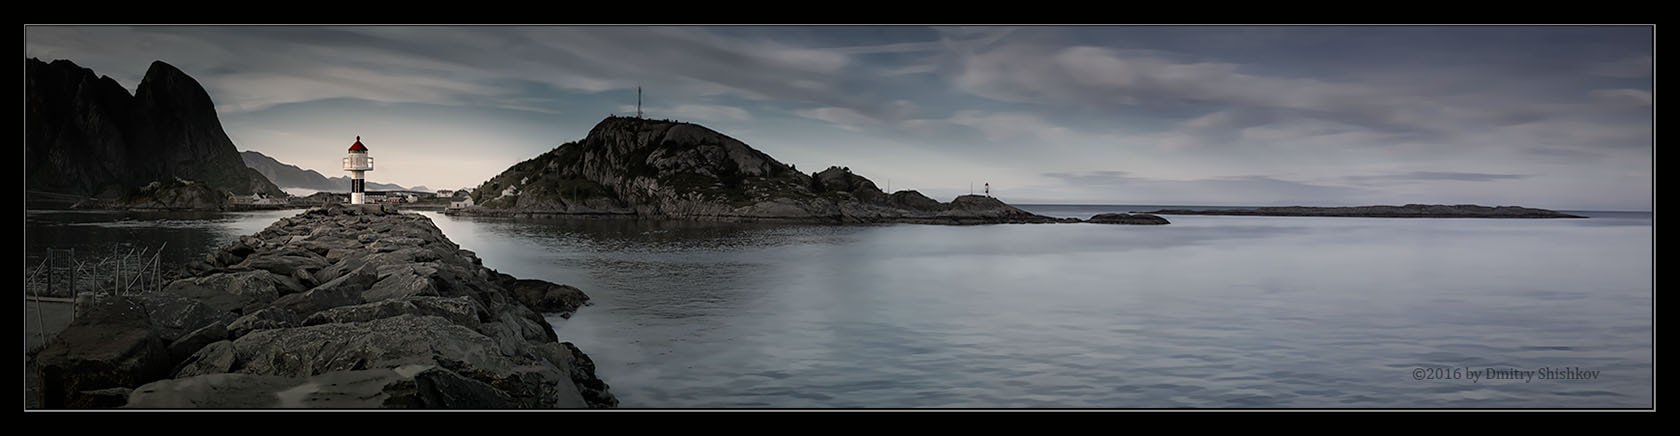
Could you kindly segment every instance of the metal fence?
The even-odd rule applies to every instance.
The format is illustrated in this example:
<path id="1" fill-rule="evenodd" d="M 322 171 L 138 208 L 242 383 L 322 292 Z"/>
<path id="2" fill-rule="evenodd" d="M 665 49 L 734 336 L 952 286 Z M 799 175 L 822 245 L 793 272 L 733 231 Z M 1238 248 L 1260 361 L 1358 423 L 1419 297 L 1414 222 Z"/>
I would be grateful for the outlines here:
<path id="1" fill-rule="evenodd" d="M 168 247 L 167 242 L 155 248 L 113 245 L 109 254 L 84 252 L 78 253 L 76 249 L 48 248 L 43 258 L 33 265 L 26 265 L 25 275 L 24 298 L 34 303 L 35 321 L 41 345 L 45 345 L 49 339 L 43 320 L 45 316 L 40 305 L 43 301 L 73 303 L 78 294 L 87 293 L 125 295 L 160 291 L 166 282 L 161 270 L 161 254 Z M 76 316 L 72 309 L 71 320 Z"/>

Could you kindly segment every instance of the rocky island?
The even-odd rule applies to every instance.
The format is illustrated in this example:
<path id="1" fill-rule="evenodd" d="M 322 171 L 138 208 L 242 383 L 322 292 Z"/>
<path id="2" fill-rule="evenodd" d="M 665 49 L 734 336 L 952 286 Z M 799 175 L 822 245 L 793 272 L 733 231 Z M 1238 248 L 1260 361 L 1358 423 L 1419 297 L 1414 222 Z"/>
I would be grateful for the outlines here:
<path id="1" fill-rule="evenodd" d="M 1130 214 L 1116 213 L 1105 213 L 1095 215 L 1085 221 L 1090 223 L 1109 224 L 1155 225 L 1162 225 L 1169 224 L 1168 220 L 1155 215 L 1139 213 Z"/>
<path id="2" fill-rule="evenodd" d="M 1291 206 L 1287 207 L 1266 207 L 1251 209 L 1229 209 L 1207 210 L 1166 209 L 1149 212 L 1154 214 L 1175 215 L 1212 215 L 1358 217 L 1407 218 L 1582 218 L 1586 217 L 1548 210 L 1511 206 L 1492 207 L 1475 205 L 1433 205 L 1410 204 L 1403 206 L 1318 207 Z"/>
<path id="3" fill-rule="evenodd" d="M 521 280 L 485 267 L 472 251 L 460 249 L 425 217 L 378 206 L 329 206 L 291 216 L 208 255 L 156 292 L 126 295 L 84 294 L 76 298 L 77 318 L 46 347 L 32 356 L 44 407 L 51 408 L 607 408 L 618 404 L 586 354 L 569 343 L 561 342 L 539 311 L 568 316 L 589 298 L 576 288 L 535 280 Z"/>
<path id="4" fill-rule="evenodd" d="M 837 223 L 906 223 L 963 224 L 1080 222 L 1076 219 L 1047 217 L 1021 210 L 988 196 L 964 195 L 944 204 L 910 189 L 886 194 L 870 180 L 842 166 L 806 174 L 722 133 L 692 123 L 613 116 L 601 121 L 580 141 L 566 143 L 548 152 L 518 164 L 480 185 L 472 195 L 476 206 L 445 211 L 449 214 L 505 216 L 557 215 L 579 217 L 692 219 L 734 221 L 781 221 Z"/>

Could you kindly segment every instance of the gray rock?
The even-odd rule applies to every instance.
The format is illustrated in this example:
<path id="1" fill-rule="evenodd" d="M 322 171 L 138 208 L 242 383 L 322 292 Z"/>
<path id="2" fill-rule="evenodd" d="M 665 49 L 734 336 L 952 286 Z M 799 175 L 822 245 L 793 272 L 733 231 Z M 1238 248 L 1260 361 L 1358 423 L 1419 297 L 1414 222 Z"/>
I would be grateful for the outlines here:
<path id="1" fill-rule="evenodd" d="M 617 407 L 619 401 L 608 391 L 609 386 L 596 376 L 595 366 L 590 358 L 573 344 L 569 342 L 560 342 L 559 345 L 563 347 L 571 357 L 571 366 L 570 377 L 574 384 L 575 388 L 581 395 L 590 408 L 610 408 Z"/>
<path id="2" fill-rule="evenodd" d="M 244 373 L 301 377 L 335 371 L 434 363 L 440 359 L 462 361 L 487 370 L 500 370 L 509 365 L 506 360 L 493 357 L 502 355 L 494 341 L 467 328 L 456 325 L 441 317 L 404 315 L 360 323 L 334 323 L 287 329 L 257 331 L 236 340 L 233 345 L 238 354 L 238 365 Z"/>
<path id="3" fill-rule="evenodd" d="M 406 365 L 401 367 L 335 372 L 307 377 L 290 377 L 233 373 L 209 374 L 159 381 L 142 386 L 129 395 L 126 408 L 356 408 L 426 408 L 497 409 L 515 407 L 514 402 L 503 393 L 488 385 L 433 365 Z"/>
<path id="4" fill-rule="evenodd" d="M 176 280 L 165 287 L 162 293 L 190 298 L 221 312 L 246 313 L 265 306 L 279 298 L 282 293 L 289 293 L 302 290 L 300 285 L 294 279 L 275 275 L 266 271 L 216 272 L 206 276 Z"/>
<path id="5" fill-rule="evenodd" d="M 122 407 L 126 404 L 133 389 L 125 387 L 117 387 L 103 389 L 84 391 L 80 393 L 72 404 L 68 404 L 67 408 L 82 409 L 101 409 Z"/>
<path id="6" fill-rule="evenodd" d="M 376 301 L 414 297 L 431 296 L 435 297 L 442 295 L 432 277 L 437 273 L 437 268 L 421 264 L 405 263 L 379 266 L 378 281 L 370 286 L 368 290 L 361 296 L 367 301 Z"/>
<path id="7" fill-rule="evenodd" d="M 527 356 L 509 356 L 501 352 L 498 344 L 490 338 L 440 317 L 402 315 L 363 323 L 332 323 L 298 328 L 257 331 L 234 341 L 237 372 L 250 374 L 304 377 L 333 372 L 395 367 L 418 364 L 436 364 L 467 377 L 489 384 L 512 398 L 517 407 L 550 407 L 558 401 L 558 392 L 554 386 L 566 379 L 565 373 L 534 354 Z"/>
<path id="8" fill-rule="evenodd" d="M 458 325 L 477 330 L 480 325 L 478 313 L 482 310 L 474 300 L 465 296 L 449 298 L 430 296 L 416 296 L 393 300 L 387 300 L 350 306 L 339 307 L 315 313 L 302 323 L 307 326 L 331 323 L 345 323 L 364 322 L 403 315 L 440 316 Z"/>
<path id="9" fill-rule="evenodd" d="M 236 268 L 264 270 L 279 275 L 296 277 L 300 275 L 309 276 L 314 272 L 326 267 L 332 264 L 325 257 L 303 248 L 297 247 L 286 247 L 278 250 L 261 252 L 247 257 L 239 263 L 231 267 Z"/>
<path id="10" fill-rule="evenodd" d="M 295 327 L 301 324 L 301 318 L 293 311 L 280 307 L 270 307 L 241 317 L 228 324 L 226 328 L 226 337 L 236 339 L 254 331 Z"/>
<path id="11" fill-rule="evenodd" d="M 222 340 L 205 346 L 196 351 L 179 365 L 173 372 L 173 376 L 177 378 L 230 372 L 236 369 L 237 355 L 231 340 Z"/>
<path id="12" fill-rule="evenodd" d="M 277 300 L 272 304 L 279 307 L 283 307 L 301 316 L 306 317 L 316 312 L 336 307 L 360 304 L 365 301 L 362 294 L 371 287 L 378 277 L 367 265 L 299 294 L 288 295 Z"/>
<path id="13" fill-rule="evenodd" d="M 43 397 L 42 406 L 48 408 L 61 408 L 83 403 L 82 392 L 121 387 L 131 388 L 166 375 L 170 361 L 167 349 L 156 329 L 150 324 L 145 307 L 133 299 L 120 296 L 86 294 L 77 300 L 78 317 L 35 357 Z"/>
<path id="14" fill-rule="evenodd" d="M 154 328 L 158 330 L 161 339 L 166 342 L 172 342 L 193 331 L 219 322 L 224 323 L 235 317 L 232 313 L 217 309 L 196 299 L 166 293 L 134 295 L 131 298 L 143 305 L 148 313 L 148 318 Z"/>
<path id="15" fill-rule="evenodd" d="M 171 362 L 182 362 L 196 352 L 209 344 L 229 339 L 228 325 L 230 321 L 224 320 L 200 328 L 184 335 L 169 344 L 168 349 Z"/>
<path id="16" fill-rule="evenodd" d="M 571 286 L 553 283 L 541 280 L 516 280 L 511 287 L 516 300 L 533 310 L 544 313 L 558 313 L 564 318 L 568 318 L 579 308 L 588 303 L 589 297 L 580 290 Z"/>

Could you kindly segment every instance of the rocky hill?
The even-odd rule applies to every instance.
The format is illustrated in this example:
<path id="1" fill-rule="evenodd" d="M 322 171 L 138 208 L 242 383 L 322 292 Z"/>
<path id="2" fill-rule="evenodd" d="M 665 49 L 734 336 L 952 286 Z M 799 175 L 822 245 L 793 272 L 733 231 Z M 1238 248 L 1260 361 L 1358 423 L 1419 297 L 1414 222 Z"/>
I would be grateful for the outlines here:
<path id="1" fill-rule="evenodd" d="M 271 157 L 256 151 L 242 151 L 240 155 L 245 165 L 257 171 L 281 188 L 301 188 L 319 191 L 348 192 L 351 184 L 349 176 L 327 177 L 316 171 L 281 162 Z M 397 191 L 402 190 L 427 191 L 424 186 L 407 188 L 394 184 L 388 184 L 366 181 L 366 189 L 376 191 Z"/>
<path id="2" fill-rule="evenodd" d="M 33 58 L 26 60 L 26 191 L 108 199 L 131 197 L 152 182 L 170 183 L 179 180 L 203 183 L 213 189 L 241 195 L 260 194 L 283 197 L 285 193 L 259 173 L 244 166 L 236 148 L 222 128 L 209 95 L 199 83 L 175 67 L 161 61 L 153 62 L 133 95 L 112 79 L 63 59 L 47 63 Z"/>
<path id="3" fill-rule="evenodd" d="M 736 221 L 804 221 L 849 223 L 900 222 L 956 224 L 1061 222 L 1070 220 L 1035 215 L 986 196 L 966 195 L 944 204 L 914 191 L 882 192 L 873 182 L 841 166 L 807 174 L 722 133 L 692 123 L 611 116 L 595 126 L 583 140 L 568 143 L 516 165 L 479 186 L 473 194 L 475 207 L 449 213 L 497 215 L 575 215 L 729 220 Z"/>

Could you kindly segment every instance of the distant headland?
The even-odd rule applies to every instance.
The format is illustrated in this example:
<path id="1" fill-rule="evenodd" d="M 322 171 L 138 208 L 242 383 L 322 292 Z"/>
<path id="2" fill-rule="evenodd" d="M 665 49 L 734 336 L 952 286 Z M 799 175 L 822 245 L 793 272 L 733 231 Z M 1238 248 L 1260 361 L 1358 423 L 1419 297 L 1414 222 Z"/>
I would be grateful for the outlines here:
<path id="1" fill-rule="evenodd" d="M 1587 218 L 1583 216 L 1562 213 L 1550 210 L 1510 206 L 1492 207 L 1466 204 L 1456 205 L 1436 205 L 1409 204 L 1402 206 L 1312 207 L 1295 206 L 1281 207 L 1265 207 L 1249 209 L 1227 209 L 1205 210 L 1171 209 L 1157 210 L 1149 213 L 1167 215 L 1210 215 L 1353 217 L 1409 218 Z"/>
<path id="2" fill-rule="evenodd" d="M 1077 218 L 1047 217 L 1022 210 L 987 195 L 962 195 L 945 204 L 909 189 L 886 194 L 872 181 L 838 165 L 814 173 L 803 172 L 733 138 L 700 125 L 675 121 L 613 116 L 598 123 L 583 140 L 568 143 L 512 167 L 479 186 L 472 194 L 473 206 L 448 210 L 447 214 L 506 216 L 563 216 L 597 218 L 645 218 L 738 221 L 965 224 L 1082 222 Z"/>

